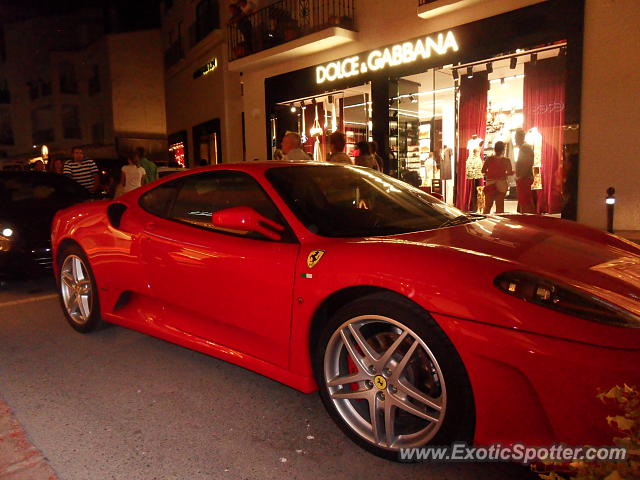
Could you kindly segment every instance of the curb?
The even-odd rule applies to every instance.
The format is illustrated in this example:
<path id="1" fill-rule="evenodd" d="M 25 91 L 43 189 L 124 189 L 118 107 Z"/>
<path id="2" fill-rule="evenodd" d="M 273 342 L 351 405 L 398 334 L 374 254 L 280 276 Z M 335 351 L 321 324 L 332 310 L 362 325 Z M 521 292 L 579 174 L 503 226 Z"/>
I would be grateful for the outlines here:
<path id="1" fill-rule="evenodd" d="M 42 453 L 29 441 L 26 432 L 13 415 L 9 406 L 0 397 L 0 480 L 59 480 L 57 476 Z"/>

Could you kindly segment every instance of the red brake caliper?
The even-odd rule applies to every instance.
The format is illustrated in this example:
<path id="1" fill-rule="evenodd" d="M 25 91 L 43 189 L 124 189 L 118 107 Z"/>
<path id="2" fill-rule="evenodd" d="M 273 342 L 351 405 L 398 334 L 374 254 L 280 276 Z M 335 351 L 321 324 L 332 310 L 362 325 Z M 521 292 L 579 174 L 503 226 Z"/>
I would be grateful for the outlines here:
<path id="1" fill-rule="evenodd" d="M 350 354 L 347 358 L 347 362 L 348 370 L 349 374 L 354 374 L 358 372 L 358 369 Z M 349 384 L 351 392 L 352 391 L 357 391 L 359 390 L 359 386 L 358 382 L 353 382 Z M 363 354 L 362 353 L 360 349 L 356 344 L 355 348 L 358 353 L 359 354 Z"/>

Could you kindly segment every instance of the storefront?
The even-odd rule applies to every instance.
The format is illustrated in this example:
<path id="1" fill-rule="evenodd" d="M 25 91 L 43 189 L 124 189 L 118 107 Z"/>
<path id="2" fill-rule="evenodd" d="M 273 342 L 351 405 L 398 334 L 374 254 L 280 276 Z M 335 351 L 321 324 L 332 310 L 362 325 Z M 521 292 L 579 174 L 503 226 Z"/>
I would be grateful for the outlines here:
<path id="1" fill-rule="evenodd" d="M 474 211 L 482 208 L 484 184 L 482 166 L 484 158 L 492 155 L 497 142 L 503 142 L 506 156 L 514 168 L 519 148 L 515 141 L 515 132 L 522 128 L 534 152 L 531 192 L 536 211 L 576 219 L 576 209 L 582 58 L 583 1 L 553 0 L 496 16 L 400 42 L 265 79 L 268 151 L 274 151 L 286 130 L 299 131 L 305 143 L 305 150 L 316 159 L 327 159 L 327 135 L 338 129 L 347 135 L 347 154 L 356 156 L 358 141 L 375 141 L 385 161 L 385 170 L 395 176 L 419 175 L 421 187 L 441 194 L 446 201 L 464 210 Z M 516 211 L 516 189 L 513 177 L 509 177 L 505 211 Z"/>

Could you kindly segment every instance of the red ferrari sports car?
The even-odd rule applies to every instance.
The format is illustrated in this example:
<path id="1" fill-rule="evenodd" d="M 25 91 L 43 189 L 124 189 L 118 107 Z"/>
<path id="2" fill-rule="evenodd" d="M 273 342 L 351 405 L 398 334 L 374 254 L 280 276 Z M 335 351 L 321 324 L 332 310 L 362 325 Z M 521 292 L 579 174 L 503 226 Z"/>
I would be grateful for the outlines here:
<path id="1" fill-rule="evenodd" d="M 469 216 L 407 184 L 363 167 L 303 162 L 267 162 L 207 167 L 172 176 L 112 200 L 82 204 L 57 213 L 52 226 L 53 254 L 62 308 L 72 328 L 86 333 L 106 322 L 121 325 L 224 359 L 305 392 L 318 391 L 329 414 L 353 441 L 377 455 L 396 460 L 401 448 L 448 444 L 457 441 L 479 444 L 524 442 L 531 445 L 612 443 L 597 393 L 619 383 L 640 383 L 640 249 L 632 243 L 573 222 L 533 215 Z"/>

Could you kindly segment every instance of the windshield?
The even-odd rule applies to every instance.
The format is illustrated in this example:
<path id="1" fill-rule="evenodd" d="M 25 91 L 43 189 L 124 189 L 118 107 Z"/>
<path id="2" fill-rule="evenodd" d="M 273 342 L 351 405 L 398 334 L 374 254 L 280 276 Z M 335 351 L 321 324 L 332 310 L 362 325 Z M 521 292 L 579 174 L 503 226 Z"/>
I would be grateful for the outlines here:
<path id="1" fill-rule="evenodd" d="M 302 223 L 312 232 L 326 237 L 347 237 L 380 236 L 428 230 L 471 220 L 460 211 L 403 182 L 370 169 L 355 166 L 323 165 L 307 165 L 309 166 L 276 167 L 267 171 L 266 176 Z"/>

